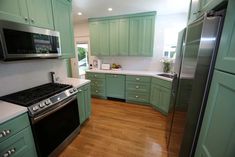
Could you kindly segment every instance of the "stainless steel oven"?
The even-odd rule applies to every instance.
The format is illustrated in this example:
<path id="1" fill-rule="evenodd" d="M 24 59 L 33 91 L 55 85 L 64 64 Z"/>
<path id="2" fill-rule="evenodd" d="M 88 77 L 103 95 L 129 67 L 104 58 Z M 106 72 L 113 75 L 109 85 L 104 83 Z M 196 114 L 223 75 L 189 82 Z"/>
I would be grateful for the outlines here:
<path id="1" fill-rule="evenodd" d="M 5 61 L 10 60 L 34 59 L 37 58 L 56 58 L 60 56 L 61 56 L 61 54 L 60 37 L 59 32 L 51 30 L 36 27 L 18 23 L 6 21 L 0 21 L 0 59 Z"/>

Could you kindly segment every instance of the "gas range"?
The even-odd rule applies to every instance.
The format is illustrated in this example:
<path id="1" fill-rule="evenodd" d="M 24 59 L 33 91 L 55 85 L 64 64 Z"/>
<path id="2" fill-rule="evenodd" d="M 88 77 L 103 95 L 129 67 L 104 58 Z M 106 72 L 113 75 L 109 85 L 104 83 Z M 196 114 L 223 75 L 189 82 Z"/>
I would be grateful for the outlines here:
<path id="1" fill-rule="evenodd" d="M 56 83 L 49 83 L 28 89 L 11 94 L 1 97 L 0 96 L 0 100 L 6 101 L 9 102 L 23 106 L 28 108 L 29 114 L 32 117 L 41 113 L 67 98 L 77 93 L 77 89 L 72 87 L 71 85 L 62 84 Z"/>

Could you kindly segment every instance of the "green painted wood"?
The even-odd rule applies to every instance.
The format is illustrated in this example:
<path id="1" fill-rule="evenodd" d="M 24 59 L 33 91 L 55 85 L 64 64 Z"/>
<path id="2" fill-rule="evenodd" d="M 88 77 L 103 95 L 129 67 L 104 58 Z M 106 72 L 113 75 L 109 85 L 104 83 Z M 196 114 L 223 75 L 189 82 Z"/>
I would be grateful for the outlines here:
<path id="1" fill-rule="evenodd" d="M 100 78 L 105 78 L 105 74 L 103 73 L 99 73 L 87 72 L 86 74 L 89 79 Z"/>
<path id="2" fill-rule="evenodd" d="M 216 69 L 218 69 L 235 74 L 235 43 L 235 9 L 234 11 L 235 5 L 235 1 L 231 1 L 231 0 L 228 2 L 228 6 L 226 15 L 223 29 L 219 47 L 216 63 Z"/>
<path id="3" fill-rule="evenodd" d="M 234 157 L 235 151 L 235 113 L 234 115 L 235 107 L 234 103 L 235 101 L 235 76 L 227 73 L 225 73 L 215 70 L 211 86 L 206 108 L 200 133 L 195 155 L 195 157 Z"/>
<path id="4" fill-rule="evenodd" d="M 143 76 L 133 75 L 127 75 L 126 78 L 127 81 L 141 82 L 145 82 L 150 83 L 151 81 L 151 77 L 147 76 Z"/>
<path id="5" fill-rule="evenodd" d="M 91 51 L 91 55 L 96 56 L 98 56 L 100 51 L 99 40 L 99 33 L 98 22 L 90 22 L 89 25 L 90 37 Z"/>
<path id="6" fill-rule="evenodd" d="M 106 74 L 106 96 L 109 97 L 123 99 L 125 99 L 125 75 L 120 75 L 110 74 Z"/>
<path id="7" fill-rule="evenodd" d="M 149 93 L 150 91 L 150 83 L 145 83 L 139 82 L 133 81 L 135 82 L 130 81 L 126 81 L 126 90 L 131 91 L 142 92 Z"/>
<path id="8" fill-rule="evenodd" d="M 161 87 L 160 103 L 160 104 L 159 108 L 166 114 L 168 113 L 169 109 L 171 94 L 171 90 L 167 88 Z"/>
<path id="9" fill-rule="evenodd" d="M 71 58 L 75 57 L 75 50 L 74 41 L 73 26 L 71 16 L 72 6 L 71 2 L 66 0 L 52 0 L 53 12 L 54 18 L 54 22 L 55 30 L 60 32 L 61 48 L 62 54 L 62 58 Z"/>
<path id="10" fill-rule="evenodd" d="M 153 84 L 157 84 L 163 87 L 168 88 L 170 89 L 172 86 L 172 82 L 170 81 L 161 79 L 161 78 L 154 77 L 153 76 L 152 81 Z"/>
<path id="11" fill-rule="evenodd" d="M 200 11 L 200 1 L 198 0 L 199 1 L 191 0 L 190 5 L 189 13 L 187 14 L 189 14 L 188 17 L 188 23 L 190 23 L 197 19 L 199 17 Z"/>
<path id="12" fill-rule="evenodd" d="M 140 40 L 141 36 L 141 29 L 142 21 L 142 17 L 132 17 L 134 18 L 130 18 L 130 28 L 129 45 L 129 55 L 132 56 L 139 56 L 140 54 L 140 45 L 142 44 Z"/>
<path id="13" fill-rule="evenodd" d="M 91 89 L 90 84 L 86 84 L 88 85 L 85 85 L 83 89 L 84 91 L 84 98 L 85 102 L 84 100 L 85 104 L 85 115 L 86 119 L 90 117 L 91 113 L 91 107 L 92 109 L 91 102 Z"/>
<path id="14" fill-rule="evenodd" d="M 41 1 L 35 0 L 27 0 L 29 15 L 30 18 L 29 21 L 31 25 L 41 27 L 52 29 L 54 29 L 53 17 L 52 10 L 52 1 L 50 0 L 39 0 Z"/>
<path id="15" fill-rule="evenodd" d="M 79 116 L 80 124 L 82 124 L 86 119 L 85 103 L 83 88 L 81 86 L 79 89 L 78 87 L 77 100 L 78 104 Z"/>
<path id="16" fill-rule="evenodd" d="M 109 42 L 110 44 L 109 39 L 109 21 L 105 20 L 106 21 L 100 21 L 98 24 L 99 41 L 99 47 L 100 45 L 99 51 L 99 55 L 102 56 L 109 56 Z"/>
<path id="17" fill-rule="evenodd" d="M 110 30 L 109 34 L 110 42 L 108 43 L 110 43 L 109 47 L 110 45 L 110 56 L 118 56 L 119 52 L 119 20 L 110 20 L 109 23 L 109 29 L 110 27 L 109 32 Z"/>
<path id="18" fill-rule="evenodd" d="M 156 84 L 151 84 L 151 93 L 150 100 L 150 104 L 154 106 L 152 107 L 156 107 L 155 108 L 159 106 L 160 104 L 160 99 L 161 91 L 160 93 L 161 86 L 160 86 Z"/>
<path id="19" fill-rule="evenodd" d="M 15 153 L 11 155 L 15 157 L 37 157 L 34 141 L 32 133 L 30 127 L 26 127 L 26 128 L 16 134 L 12 136 L 6 140 L 0 143 L 0 156 L 4 156 L 5 153 L 10 150 L 15 149 Z"/>
<path id="20" fill-rule="evenodd" d="M 217 6 L 221 3 L 227 0 L 200 0 L 200 9 L 198 9 L 202 12 L 209 11 L 216 7 Z"/>
<path id="21" fill-rule="evenodd" d="M 120 19 L 119 22 L 119 30 L 118 34 L 119 35 L 118 37 L 119 49 L 118 53 L 119 51 L 118 55 L 121 56 L 128 56 L 129 52 L 129 18 L 122 18 L 124 19 Z"/>
<path id="22" fill-rule="evenodd" d="M 16 22 L 29 24 L 29 20 L 28 9 L 27 5 L 26 0 L 1 0 L 0 3 L 0 19 L 2 20 L 6 20 Z"/>
<path id="23" fill-rule="evenodd" d="M 149 99 L 149 94 L 147 93 L 136 92 L 130 91 L 126 91 L 126 101 L 129 102 L 133 102 L 142 103 L 146 105 L 148 105 L 150 100 Z"/>
<path id="24" fill-rule="evenodd" d="M 72 69 L 70 61 L 70 59 L 65 59 L 67 71 L 67 77 L 72 77 Z"/>
<path id="25" fill-rule="evenodd" d="M 0 138 L 0 142 L 4 141 L 5 140 L 11 136 L 15 134 L 21 130 L 25 128 L 30 125 L 27 113 L 25 113 L 21 115 L 7 121 L 1 124 L 0 125 L 0 132 L 4 131 L 5 130 L 11 130 L 10 134 L 6 135 L 8 136 L 2 137 Z"/>

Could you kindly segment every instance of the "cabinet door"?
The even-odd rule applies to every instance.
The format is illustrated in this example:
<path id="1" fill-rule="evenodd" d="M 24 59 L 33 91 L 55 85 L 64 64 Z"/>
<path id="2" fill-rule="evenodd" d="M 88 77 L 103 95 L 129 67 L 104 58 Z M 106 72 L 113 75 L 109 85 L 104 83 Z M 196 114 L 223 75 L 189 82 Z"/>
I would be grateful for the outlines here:
<path id="1" fill-rule="evenodd" d="M 109 54 L 109 24 L 108 20 L 106 20 L 98 22 L 99 39 L 99 43 L 100 47 L 99 51 L 99 55 L 104 56 L 108 56 Z"/>
<path id="2" fill-rule="evenodd" d="M 118 39 L 119 33 L 119 20 L 110 20 L 109 23 L 109 29 L 110 27 L 109 31 L 110 45 L 110 56 L 118 56 L 119 49 L 118 44 L 119 46 L 119 42 L 120 40 Z"/>
<path id="3" fill-rule="evenodd" d="M 116 75 L 106 74 L 106 94 L 107 92 L 106 96 L 109 97 L 116 98 L 125 99 L 125 76 L 123 75 Z"/>
<path id="4" fill-rule="evenodd" d="M 188 18 L 188 23 L 190 23 L 194 21 L 196 19 L 197 19 L 200 13 L 199 9 L 200 5 L 200 4 L 199 0 L 191 0 L 189 12 L 189 17 L 188 15 L 189 20 Z"/>
<path id="5" fill-rule="evenodd" d="M 52 1 L 50 0 L 27 0 L 28 7 L 29 11 L 29 15 L 30 19 L 29 20 L 31 25 L 52 29 L 54 29 L 53 21 L 52 6 Z"/>
<path id="6" fill-rule="evenodd" d="M 227 12 L 221 38 L 218 52 L 216 64 L 216 68 L 221 70 L 229 72 L 235 74 L 235 43 L 235 8 L 235 2 L 234 0 L 230 0 L 228 5 Z"/>
<path id="7" fill-rule="evenodd" d="M 159 108 L 166 114 L 168 113 L 170 102 L 171 94 L 171 90 L 167 88 L 161 87 L 160 101 L 160 105 Z"/>
<path id="8" fill-rule="evenodd" d="M 140 17 L 133 17 L 135 18 L 130 18 L 130 34 L 129 41 L 130 45 L 129 50 L 129 55 L 132 56 L 139 56 L 140 54 L 140 44 L 141 46 L 140 40 L 141 34 L 140 29 L 141 31 L 141 26 L 142 18 Z"/>
<path id="9" fill-rule="evenodd" d="M 235 151 L 235 113 L 234 115 L 235 107 L 235 83 L 234 85 L 235 80 L 235 76 L 227 73 L 225 73 L 215 70 L 211 86 L 206 108 L 200 133 L 195 155 L 195 157 L 234 157 Z"/>
<path id="10" fill-rule="evenodd" d="M 83 90 L 84 94 L 84 98 L 85 110 L 85 117 L 86 119 L 90 117 L 91 113 L 91 93 L 90 84 L 86 85 L 84 88 L 84 92 Z"/>
<path id="11" fill-rule="evenodd" d="M 0 19 L 3 20 L 7 20 L 20 23 L 29 23 L 28 10 L 26 0 L 0 0 Z"/>
<path id="12" fill-rule="evenodd" d="M 77 96 L 78 106 L 79 112 L 79 116 L 80 124 L 81 124 L 85 121 L 86 117 L 85 105 L 84 98 L 84 93 L 82 88 L 79 88 L 78 91 Z"/>
<path id="13" fill-rule="evenodd" d="M 73 32 L 73 27 L 71 17 L 71 11 L 72 7 L 71 6 L 71 2 L 67 0 L 53 0 L 53 6 L 54 20 L 55 30 L 60 32 L 61 48 L 62 54 L 62 58 L 70 58 L 75 57 L 74 37 Z"/>
<path id="14" fill-rule="evenodd" d="M 125 18 L 127 19 L 120 19 L 119 22 L 119 31 L 118 36 L 119 34 L 118 38 L 119 48 L 119 56 L 128 56 L 129 50 L 129 18 Z"/>
<path id="15" fill-rule="evenodd" d="M 91 53 L 94 57 L 95 56 L 99 55 L 100 48 L 98 47 L 100 47 L 99 44 L 99 35 L 98 22 L 89 22 L 90 37 L 91 47 Z"/>
<path id="16" fill-rule="evenodd" d="M 200 9 L 198 9 L 202 12 L 208 11 L 211 10 L 222 2 L 226 0 L 200 0 Z"/>
<path id="17" fill-rule="evenodd" d="M 140 44 L 141 42 L 140 52 L 141 56 L 152 56 L 153 54 L 153 48 L 154 36 L 155 16 L 146 16 L 148 17 L 143 17 L 142 20 L 140 27 L 141 28 L 140 31 Z"/>
<path id="18" fill-rule="evenodd" d="M 152 84 L 151 87 L 151 93 L 150 102 L 153 106 L 154 107 L 159 107 L 160 103 L 160 96 L 161 88 L 160 90 L 161 87 L 155 84 Z"/>

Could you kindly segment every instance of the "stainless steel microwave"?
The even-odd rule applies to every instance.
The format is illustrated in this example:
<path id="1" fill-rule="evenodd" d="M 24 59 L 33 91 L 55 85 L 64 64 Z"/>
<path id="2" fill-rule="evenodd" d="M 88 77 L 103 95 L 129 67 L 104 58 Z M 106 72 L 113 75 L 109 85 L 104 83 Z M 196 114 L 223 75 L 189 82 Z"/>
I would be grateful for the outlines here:
<path id="1" fill-rule="evenodd" d="M 13 22 L 5 21 L 0 21 L 0 59 L 5 61 L 12 60 L 36 59 L 39 58 L 57 58 L 62 55 L 61 54 L 60 37 L 59 32 L 41 28 L 30 26 L 25 24 L 21 24 Z"/>

